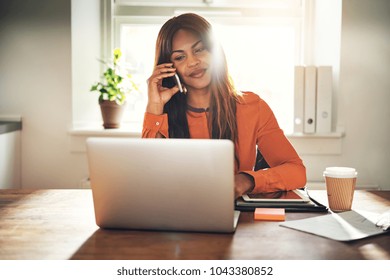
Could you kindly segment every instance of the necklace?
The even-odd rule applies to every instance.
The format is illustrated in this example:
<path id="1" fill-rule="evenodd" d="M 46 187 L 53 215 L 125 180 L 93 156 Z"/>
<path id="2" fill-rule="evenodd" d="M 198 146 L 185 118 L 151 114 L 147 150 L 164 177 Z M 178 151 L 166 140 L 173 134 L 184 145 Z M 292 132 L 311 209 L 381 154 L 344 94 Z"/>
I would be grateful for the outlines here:
<path id="1" fill-rule="evenodd" d="M 187 103 L 187 108 L 188 110 L 193 112 L 198 113 L 208 112 L 209 110 L 209 108 L 197 108 L 193 107 L 188 104 Z"/>

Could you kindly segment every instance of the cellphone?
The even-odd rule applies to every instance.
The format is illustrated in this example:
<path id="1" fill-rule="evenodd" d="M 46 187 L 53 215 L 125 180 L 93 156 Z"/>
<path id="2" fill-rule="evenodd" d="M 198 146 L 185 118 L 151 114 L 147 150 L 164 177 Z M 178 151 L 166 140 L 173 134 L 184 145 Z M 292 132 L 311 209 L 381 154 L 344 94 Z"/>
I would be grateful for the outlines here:
<path id="1" fill-rule="evenodd" d="M 175 73 L 176 74 L 172 77 L 164 78 L 162 82 L 162 86 L 167 88 L 171 88 L 175 86 L 176 84 L 178 87 L 180 92 L 184 92 L 183 89 L 183 87 L 180 80 L 179 76 Z"/>

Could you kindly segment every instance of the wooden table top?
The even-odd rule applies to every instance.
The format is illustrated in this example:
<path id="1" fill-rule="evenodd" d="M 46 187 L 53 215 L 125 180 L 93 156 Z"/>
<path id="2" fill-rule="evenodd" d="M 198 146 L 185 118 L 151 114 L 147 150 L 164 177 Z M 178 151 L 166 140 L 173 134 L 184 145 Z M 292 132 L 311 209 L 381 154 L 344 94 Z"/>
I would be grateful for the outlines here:
<path id="1" fill-rule="evenodd" d="M 389 234 L 377 236 L 350 242 L 340 242 L 282 227 L 276 222 L 254 221 L 252 212 L 242 212 L 237 229 L 234 234 L 120 230 L 103 230 L 98 228 L 95 223 L 91 190 L 82 189 L 58 190 L 0 190 L 0 260 L 23 259 L 89 259 L 117 259 L 155 259 L 219 260 L 230 259 L 266 259 L 270 260 L 287 259 L 309 260 L 316 259 L 390 259 L 390 249 Z M 353 208 L 381 213 L 390 209 L 390 191 L 379 191 L 373 192 L 355 191 Z M 286 213 L 286 221 L 318 216 L 327 213 Z M 313 191 L 312 195 L 323 202 L 325 191 Z"/>

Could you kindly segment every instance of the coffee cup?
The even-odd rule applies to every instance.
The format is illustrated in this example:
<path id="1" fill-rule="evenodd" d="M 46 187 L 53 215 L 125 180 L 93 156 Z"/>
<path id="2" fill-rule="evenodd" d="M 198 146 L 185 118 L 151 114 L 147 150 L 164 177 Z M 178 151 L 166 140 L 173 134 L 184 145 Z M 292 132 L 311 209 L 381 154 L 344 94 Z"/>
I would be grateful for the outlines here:
<path id="1" fill-rule="evenodd" d="M 323 173 L 325 180 L 329 207 L 332 211 L 337 212 L 347 211 L 351 210 L 354 192 L 356 185 L 357 173 L 354 168 L 346 167 L 327 167 Z"/>

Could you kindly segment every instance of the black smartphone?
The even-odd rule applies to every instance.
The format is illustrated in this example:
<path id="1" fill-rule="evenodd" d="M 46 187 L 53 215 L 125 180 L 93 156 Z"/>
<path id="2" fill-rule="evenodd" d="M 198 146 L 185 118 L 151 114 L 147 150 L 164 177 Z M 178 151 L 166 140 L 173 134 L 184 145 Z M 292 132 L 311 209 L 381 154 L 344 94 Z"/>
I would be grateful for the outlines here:
<path id="1" fill-rule="evenodd" d="M 179 76 L 175 73 L 176 74 L 172 77 L 164 78 L 162 81 L 162 86 L 167 88 L 171 88 L 175 86 L 176 84 L 178 87 L 180 92 L 184 92 L 183 89 L 183 87 L 180 80 Z"/>

